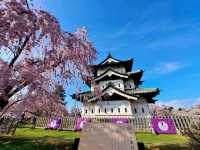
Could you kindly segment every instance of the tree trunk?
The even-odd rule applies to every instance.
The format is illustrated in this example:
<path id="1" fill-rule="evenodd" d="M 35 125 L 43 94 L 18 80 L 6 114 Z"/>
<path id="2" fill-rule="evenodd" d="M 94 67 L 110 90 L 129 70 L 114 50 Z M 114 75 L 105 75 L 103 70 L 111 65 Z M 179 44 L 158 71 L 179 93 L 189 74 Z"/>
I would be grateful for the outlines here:
<path id="1" fill-rule="evenodd" d="M 0 98 L 0 111 L 3 110 L 4 107 L 8 104 L 8 100 L 3 100 L 5 99 Z"/>
<path id="2" fill-rule="evenodd" d="M 5 90 L 5 93 L 2 94 L 1 92 L 0 99 L 0 111 L 4 109 L 8 103 L 10 98 L 18 92 L 28 85 L 28 82 L 25 81 L 23 82 L 19 85 L 18 86 L 18 87 L 14 89 L 10 88 L 9 90 Z"/>

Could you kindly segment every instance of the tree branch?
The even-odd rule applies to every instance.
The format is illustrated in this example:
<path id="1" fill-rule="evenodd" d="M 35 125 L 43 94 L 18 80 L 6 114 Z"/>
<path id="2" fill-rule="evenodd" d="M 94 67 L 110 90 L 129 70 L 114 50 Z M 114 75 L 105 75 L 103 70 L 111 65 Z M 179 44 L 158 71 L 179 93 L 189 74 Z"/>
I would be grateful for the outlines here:
<path id="1" fill-rule="evenodd" d="M 22 99 L 18 99 L 20 100 L 17 100 L 13 102 L 10 104 L 6 105 L 6 107 L 2 110 L 0 114 L 0 118 L 2 118 L 2 117 L 7 111 L 10 107 L 19 102 L 23 100 Z"/>
<path id="2" fill-rule="evenodd" d="M 28 10 L 30 10 L 30 8 L 27 0 L 25 0 L 26 5 Z"/>
<path id="3" fill-rule="evenodd" d="M 37 112 L 33 112 L 31 111 L 25 110 L 24 112 L 26 113 L 26 112 L 31 114 L 33 115 L 40 116 L 35 113 Z"/>
<path id="4" fill-rule="evenodd" d="M 26 37 L 22 45 L 18 47 L 16 54 L 11 61 L 9 65 L 9 67 L 13 67 L 14 64 L 22 52 L 24 48 L 28 42 L 32 34 L 32 32 L 30 35 Z"/>
<path id="5" fill-rule="evenodd" d="M 8 98 L 10 98 L 11 97 L 22 89 L 28 85 L 28 83 L 29 82 L 25 81 L 21 83 L 18 87 L 13 90 L 11 90 L 8 94 Z"/>

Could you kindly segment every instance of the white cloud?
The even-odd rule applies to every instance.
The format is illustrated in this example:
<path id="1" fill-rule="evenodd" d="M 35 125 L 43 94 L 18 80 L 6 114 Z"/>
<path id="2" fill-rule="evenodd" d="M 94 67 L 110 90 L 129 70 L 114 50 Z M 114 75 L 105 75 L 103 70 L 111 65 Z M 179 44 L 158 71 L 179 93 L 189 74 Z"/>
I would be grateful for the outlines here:
<path id="1" fill-rule="evenodd" d="M 159 101 L 156 103 L 160 105 L 163 106 L 161 105 L 167 106 L 171 106 L 177 109 L 180 108 L 190 108 L 198 104 L 200 104 L 200 97 L 196 97 L 198 98 L 194 98 L 178 99 L 170 100 L 166 101 L 168 100 L 164 101 Z"/>
<path id="2" fill-rule="evenodd" d="M 153 72 L 159 74 L 164 74 L 174 72 L 178 70 L 183 68 L 185 65 L 177 62 L 169 62 L 165 63 L 162 63 L 157 66 L 153 69 Z"/>
<path id="3" fill-rule="evenodd" d="M 197 101 L 193 104 L 196 105 L 200 105 L 200 97 L 198 99 L 197 97 Z"/>
<path id="4" fill-rule="evenodd" d="M 137 13 L 133 16 L 132 15 L 132 19 L 131 19 L 117 30 L 117 31 L 113 33 L 108 35 L 108 37 L 112 39 L 114 38 L 118 38 L 122 36 L 132 35 L 134 38 L 143 37 L 144 34 L 154 31 L 158 29 L 159 29 L 160 23 L 157 23 L 153 25 L 148 23 L 152 23 L 152 18 L 161 8 L 161 7 L 165 5 L 165 2 L 151 2 L 151 4 L 143 8 L 146 11 L 142 11 Z M 166 22 L 166 17 L 165 20 Z M 166 28 L 165 29 L 166 31 Z"/>

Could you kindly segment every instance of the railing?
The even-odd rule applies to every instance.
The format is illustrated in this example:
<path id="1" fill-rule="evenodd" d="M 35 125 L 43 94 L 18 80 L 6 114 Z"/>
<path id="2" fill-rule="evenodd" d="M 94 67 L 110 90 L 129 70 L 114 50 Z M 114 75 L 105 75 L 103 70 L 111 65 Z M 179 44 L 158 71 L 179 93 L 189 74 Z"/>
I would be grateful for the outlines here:
<path id="1" fill-rule="evenodd" d="M 59 129 L 60 130 L 75 130 L 75 128 L 76 118 L 74 117 L 63 117 L 61 121 L 61 123 Z M 38 117 L 36 120 L 36 124 L 35 127 L 38 128 L 47 128 L 48 126 L 49 119 L 47 118 Z"/>
<path id="2" fill-rule="evenodd" d="M 200 117 L 188 116 L 182 116 L 175 115 L 171 116 L 152 116 L 155 118 L 160 118 L 162 119 L 167 118 L 171 118 L 173 121 L 176 128 L 179 133 L 183 133 L 188 129 L 190 128 L 191 124 L 198 123 L 196 122 L 200 121 Z M 152 117 L 145 117 L 141 118 L 135 117 L 127 117 L 128 121 L 128 122 L 132 124 L 135 131 L 138 132 L 142 131 L 143 132 L 153 132 L 151 121 Z M 62 130 L 75 130 L 75 127 L 77 118 L 73 117 L 65 117 L 67 118 L 62 118 L 62 121 L 59 129 Z M 117 117 L 95 117 L 94 116 L 90 118 L 91 122 L 108 123 L 112 122 L 112 119 Z M 47 118 L 37 118 L 36 125 L 37 128 L 47 128 L 48 120 Z M 120 117 L 118 118 L 122 118 L 122 117 Z M 89 118 L 88 116 L 87 118 Z"/>
<path id="3" fill-rule="evenodd" d="M 38 117 L 36 121 L 36 123 L 35 127 L 38 128 L 47 128 L 48 122 L 48 118 Z"/>
<path id="4" fill-rule="evenodd" d="M 200 122 L 200 117 L 198 116 L 194 117 L 196 116 L 172 116 L 172 118 L 176 127 L 178 130 L 179 131 L 182 133 L 183 133 L 189 129 L 192 124 L 198 124 L 196 123 Z"/>
<path id="5" fill-rule="evenodd" d="M 135 131 L 141 131 L 148 132 L 152 132 L 151 123 L 151 118 L 149 117 L 141 118 L 127 117 L 128 121 L 128 122 L 132 124 Z M 111 123 L 113 118 L 125 118 L 123 117 L 105 117 L 101 116 L 103 117 L 94 117 L 90 118 L 91 120 L 91 122 L 108 123 Z"/>
<path id="6" fill-rule="evenodd" d="M 155 118 L 160 118 L 162 119 L 167 118 L 171 118 L 173 121 L 175 126 L 178 131 L 178 132 L 183 133 L 188 129 L 190 128 L 191 124 L 195 123 L 195 124 L 200 121 L 200 117 L 199 116 L 193 117 L 195 116 L 186 116 L 174 115 L 172 116 L 152 116 Z M 127 117 L 127 118 L 132 125 L 135 130 L 136 131 L 153 132 L 152 125 L 151 126 L 151 121 L 152 117 L 145 117 L 141 118 L 137 117 Z M 113 117 L 92 117 L 91 120 L 93 122 L 102 122 L 106 123 L 107 122 L 111 122 Z"/>

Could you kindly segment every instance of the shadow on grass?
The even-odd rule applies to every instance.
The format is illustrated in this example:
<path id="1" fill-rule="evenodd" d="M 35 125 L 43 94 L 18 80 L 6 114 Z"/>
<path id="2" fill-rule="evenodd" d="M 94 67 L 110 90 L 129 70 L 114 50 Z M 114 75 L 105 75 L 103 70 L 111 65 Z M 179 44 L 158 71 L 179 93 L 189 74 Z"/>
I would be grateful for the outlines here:
<path id="1" fill-rule="evenodd" d="M 45 137 L 41 138 L 33 138 L 13 137 L 9 137 L 5 136 L 7 137 L 0 137 L 0 150 L 70 150 L 72 149 L 73 141 L 74 140 L 68 140 L 56 138 L 49 138 Z"/>
<path id="2" fill-rule="evenodd" d="M 149 147 L 144 149 L 148 150 L 190 150 L 189 146 L 187 145 L 173 144 L 170 144 L 166 145 L 157 145 L 147 146 Z"/>

